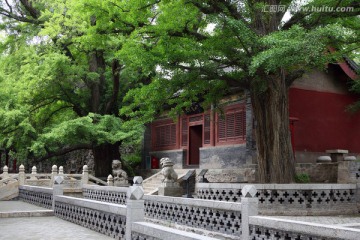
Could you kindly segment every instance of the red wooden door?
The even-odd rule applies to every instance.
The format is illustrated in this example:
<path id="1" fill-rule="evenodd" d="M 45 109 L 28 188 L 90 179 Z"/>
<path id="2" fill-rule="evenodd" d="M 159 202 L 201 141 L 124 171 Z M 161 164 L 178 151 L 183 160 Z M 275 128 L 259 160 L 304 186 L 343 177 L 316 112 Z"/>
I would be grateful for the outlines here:
<path id="1" fill-rule="evenodd" d="M 203 145 L 202 139 L 203 137 L 203 126 L 201 125 L 198 125 L 194 126 L 190 126 L 189 129 L 189 147 L 188 145 L 189 156 L 188 160 L 189 165 L 199 165 L 200 159 L 200 149 Z"/>

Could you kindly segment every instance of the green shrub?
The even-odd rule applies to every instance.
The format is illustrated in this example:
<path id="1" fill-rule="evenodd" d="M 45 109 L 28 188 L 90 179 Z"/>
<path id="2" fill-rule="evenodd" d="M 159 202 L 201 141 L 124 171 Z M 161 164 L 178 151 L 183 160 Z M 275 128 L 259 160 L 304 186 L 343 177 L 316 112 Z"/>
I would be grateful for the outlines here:
<path id="1" fill-rule="evenodd" d="M 310 183 L 310 176 L 306 173 L 299 173 L 301 174 L 296 174 L 295 177 L 295 182 L 298 183 Z"/>

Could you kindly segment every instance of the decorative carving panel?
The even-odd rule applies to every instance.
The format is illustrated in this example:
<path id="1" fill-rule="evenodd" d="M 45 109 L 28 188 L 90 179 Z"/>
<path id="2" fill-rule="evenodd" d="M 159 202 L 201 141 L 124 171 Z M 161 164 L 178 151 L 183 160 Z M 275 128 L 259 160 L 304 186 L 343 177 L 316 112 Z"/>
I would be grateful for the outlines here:
<path id="1" fill-rule="evenodd" d="M 344 206 L 356 203 L 355 194 L 355 190 L 351 189 L 338 189 L 294 190 L 273 190 L 259 189 L 256 195 L 259 200 L 259 206 L 287 206 L 297 208 L 315 208 L 317 207 L 324 208 L 324 206 Z M 197 197 L 201 199 L 236 202 L 241 202 L 241 189 L 200 189 L 197 190 Z"/>
<path id="2" fill-rule="evenodd" d="M 25 202 L 32 204 L 49 209 L 52 209 L 52 205 L 53 195 L 51 194 L 39 192 L 25 190 L 20 188 L 19 191 L 19 198 Z"/>
<path id="3" fill-rule="evenodd" d="M 272 229 L 259 226 L 250 225 L 250 234 L 249 239 L 254 240 L 264 240 L 268 239 L 287 240 L 319 240 L 326 239 L 322 237 L 310 236 L 302 233 L 298 233 L 288 232 Z"/>
<path id="4" fill-rule="evenodd" d="M 126 216 L 117 215 L 109 213 L 83 207 L 60 202 L 55 202 L 55 216 L 90 229 L 114 238 L 117 239 L 125 239 L 126 220 Z"/>
<path id="5" fill-rule="evenodd" d="M 126 194 L 127 193 L 123 192 L 105 191 L 101 190 L 85 189 L 84 187 L 83 191 L 83 195 L 85 199 L 97 200 L 98 201 L 113 203 L 125 205 L 126 203 Z"/>
<path id="6" fill-rule="evenodd" d="M 162 220 L 164 220 L 183 225 L 191 226 L 191 227 L 205 229 L 210 231 L 219 232 L 225 234 L 240 236 L 241 232 L 241 211 L 229 211 L 221 210 L 198 206 L 184 205 L 176 203 L 171 203 L 151 201 L 145 201 L 145 216 L 151 218 Z"/>

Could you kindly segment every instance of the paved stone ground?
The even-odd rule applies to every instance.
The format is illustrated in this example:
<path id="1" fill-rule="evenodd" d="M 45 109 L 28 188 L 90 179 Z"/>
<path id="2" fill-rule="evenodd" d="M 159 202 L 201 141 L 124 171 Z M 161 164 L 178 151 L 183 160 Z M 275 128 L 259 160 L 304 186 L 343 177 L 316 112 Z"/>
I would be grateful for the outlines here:
<path id="1" fill-rule="evenodd" d="M 20 211 L 31 211 L 42 210 L 46 210 L 45 208 L 39 207 L 35 205 L 31 204 L 21 201 L 0 201 L 0 212 L 5 212 Z"/>
<path id="2" fill-rule="evenodd" d="M 19 240 L 89 240 L 100 240 L 114 239 L 109 237 L 91 230 L 69 222 L 63 220 L 59 218 L 52 216 L 54 217 L 31 217 L 9 218 L 0 218 L 0 239 Z"/>
<path id="3" fill-rule="evenodd" d="M 75 239 L 80 240 L 102 240 L 113 239 L 102 234 L 72 223 L 53 216 L 43 216 L 41 217 L 22 217 L 0 218 L 0 239 L 19 240 L 71 240 Z M 20 201 L 0 201 L 0 216 L 6 216 L 6 213 L 19 212 L 39 212 L 47 210 L 47 209 L 30 204 Z"/>

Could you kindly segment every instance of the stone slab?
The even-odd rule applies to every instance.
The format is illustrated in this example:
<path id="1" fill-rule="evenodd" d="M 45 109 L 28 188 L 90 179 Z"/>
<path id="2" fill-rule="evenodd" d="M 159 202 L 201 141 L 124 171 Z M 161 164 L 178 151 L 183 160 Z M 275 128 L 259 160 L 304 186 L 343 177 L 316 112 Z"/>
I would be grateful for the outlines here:
<path id="1" fill-rule="evenodd" d="M 230 202 L 218 201 L 210 200 L 196 199 L 188 198 L 176 197 L 160 196 L 144 195 L 144 200 L 146 201 L 147 200 L 157 202 L 162 202 L 185 205 L 200 207 L 215 209 L 224 210 L 237 211 L 241 211 L 241 203 Z"/>
<path id="2" fill-rule="evenodd" d="M 155 237 L 157 239 L 166 239 L 187 240 L 214 240 L 217 238 L 213 238 L 193 233 L 183 231 L 172 228 L 167 227 L 151 223 L 145 222 L 137 222 L 132 225 L 133 231 L 133 232 L 137 232 L 143 234 L 147 236 Z"/>
<path id="3" fill-rule="evenodd" d="M 250 185 L 254 185 L 256 189 L 260 190 L 264 189 L 271 190 L 295 190 L 293 189 L 300 190 L 329 190 L 336 189 L 334 190 L 347 189 L 356 189 L 356 184 L 252 184 Z M 196 183 L 196 188 L 200 188 L 200 189 L 204 188 L 215 189 L 242 189 L 242 187 L 250 184 L 242 184 L 230 183 L 226 184 L 222 183 Z"/>
<path id="4" fill-rule="evenodd" d="M 175 187 L 177 186 L 172 187 L 166 186 L 167 187 L 161 186 L 158 189 L 158 195 L 163 196 L 168 196 L 179 197 L 183 195 L 183 189 L 180 187 Z"/>
<path id="5" fill-rule="evenodd" d="M 347 239 L 358 240 L 360 235 L 360 229 L 349 228 L 340 226 L 335 226 L 322 224 L 318 223 L 313 223 L 293 220 L 291 219 L 282 219 L 271 217 L 254 216 L 249 218 L 249 224 L 251 225 L 262 226 L 267 228 L 279 230 L 292 233 L 303 233 L 308 235 L 319 236 L 334 239 L 332 238 Z"/>
<path id="6" fill-rule="evenodd" d="M 126 216 L 126 206 L 124 205 L 115 204 L 111 203 L 106 203 L 93 200 L 76 198 L 72 197 L 64 196 L 55 196 L 55 201 L 77 206 L 93 209 L 100 211 L 117 214 L 118 215 Z"/>
<path id="7" fill-rule="evenodd" d="M 349 152 L 348 150 L 338 149 L 333 149 L 329 150 L 326 150 L 326 153 L 332 154 L 336 153 L 334 154 L 348 154 Z"/>

